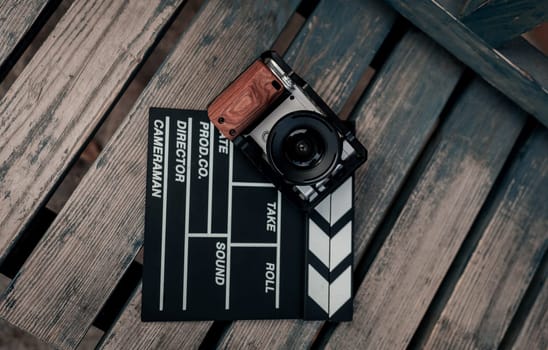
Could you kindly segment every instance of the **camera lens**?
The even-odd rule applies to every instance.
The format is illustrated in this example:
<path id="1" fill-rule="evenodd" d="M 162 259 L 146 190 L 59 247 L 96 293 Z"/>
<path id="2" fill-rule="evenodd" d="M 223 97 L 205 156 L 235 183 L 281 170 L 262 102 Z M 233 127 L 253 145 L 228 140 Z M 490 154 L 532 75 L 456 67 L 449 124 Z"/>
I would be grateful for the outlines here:
<path id="1" fill-rule="evenodd" d="M 287 182 L 299 185 L 315 183 L 328 175 L 334 167 L 339 156 L 340 150 L 339 138 L 336 130 L 323 116 L 311 111 L 297 111 L 289 114 L 280 119 L 271 129 L 267 142 L 267 156 L 270 163 L 273 167 Z"/>
<path id="2" fill-rule="evenodd" d="M 301 168 L 310 168 L 316 165 L 320 161 L 325 149 L 325 144 L 320 135 L 315 130 L 311 129 L 300 128 L 291 132 L 287 137 L 283 144 L 284 155 L 291 164 Z"/>

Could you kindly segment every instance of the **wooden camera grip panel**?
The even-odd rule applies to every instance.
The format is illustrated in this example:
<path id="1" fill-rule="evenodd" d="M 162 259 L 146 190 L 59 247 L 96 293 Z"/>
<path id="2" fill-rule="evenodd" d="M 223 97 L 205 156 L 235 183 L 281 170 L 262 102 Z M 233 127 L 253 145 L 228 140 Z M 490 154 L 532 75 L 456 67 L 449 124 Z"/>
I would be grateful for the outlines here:
<path id="1" fill-rule="evenodd" d="M 282 94 L 284 89 L 282 83 L 261 60 L 257 60 L 235 80 L 219 95 L 212 102 L 207 109 L 209 118 L 224 136 L 230 140 L 234 139 L 258 117 Z"/>

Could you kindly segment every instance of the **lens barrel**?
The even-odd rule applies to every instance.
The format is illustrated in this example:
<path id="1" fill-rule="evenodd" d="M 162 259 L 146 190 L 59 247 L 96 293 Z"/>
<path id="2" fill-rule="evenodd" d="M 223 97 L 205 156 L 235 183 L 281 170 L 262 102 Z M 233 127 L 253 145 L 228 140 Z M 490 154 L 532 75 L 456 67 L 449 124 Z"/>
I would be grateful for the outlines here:
<path id="1" fill-rule="evenodd" d="M 309 184 L 318 182 L 330 173 L 336 164 L 340 154 L 340 141 L 336 130 L 324 117 L 317 113 L 310 111 L 297 111 L 289 114 L 280 119 L 271 129 L 267 142 L 267 158 L 276 171 L 280 173 L 286 181 L 299 185 Z"/>

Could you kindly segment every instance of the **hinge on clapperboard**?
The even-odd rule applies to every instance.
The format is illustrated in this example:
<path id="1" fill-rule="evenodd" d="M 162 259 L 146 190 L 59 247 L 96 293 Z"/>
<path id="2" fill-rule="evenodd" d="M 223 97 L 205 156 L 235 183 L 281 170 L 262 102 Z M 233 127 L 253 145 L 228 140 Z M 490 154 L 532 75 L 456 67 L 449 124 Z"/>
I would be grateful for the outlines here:
<path id="1" fill-rule="evenodd" d="M 305 269 L 305 286 L 304 319 L 315 320 L 348 321 L 352 320 L 352 273 L 353 255 L 352 251 L 353 195 L 353 178 L 351 177 L 311 211 L 307 219 L 307 235 Z"/>

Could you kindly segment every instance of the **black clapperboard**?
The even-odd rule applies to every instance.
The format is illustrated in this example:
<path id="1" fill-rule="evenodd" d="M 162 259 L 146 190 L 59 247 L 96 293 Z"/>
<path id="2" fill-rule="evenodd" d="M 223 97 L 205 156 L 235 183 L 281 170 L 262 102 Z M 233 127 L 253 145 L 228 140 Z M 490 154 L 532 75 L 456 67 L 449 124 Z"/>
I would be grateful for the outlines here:
<path id="1" fill-rule="evenodd" d="M 219 133 L 209 121 L 206 111 L 151 108 L 149 120 L 142 312 L 142 321 L 238 320 L 243 319 L 298 319 L 348 321 L 352 316 L 352 249 L 353 183 L 351 178 L 324 200 L 311 213 L 306 214 L 275 189 L 227 139 Z"/>

